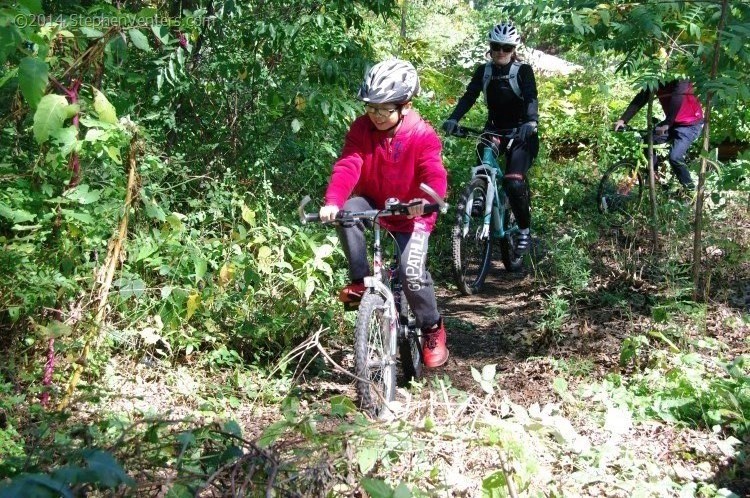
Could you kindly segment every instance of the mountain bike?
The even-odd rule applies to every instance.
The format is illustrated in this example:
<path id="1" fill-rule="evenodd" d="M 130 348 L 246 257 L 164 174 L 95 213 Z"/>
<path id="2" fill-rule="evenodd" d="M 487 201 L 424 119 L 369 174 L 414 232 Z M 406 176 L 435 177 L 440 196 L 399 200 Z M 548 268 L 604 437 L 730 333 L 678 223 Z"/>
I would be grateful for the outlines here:
<path id="1" fill-rule="evenodd" d="M 502 185 L 503 172 L 497 160 L 500 153 L 509 150 L 517 135 L 517 128 L 490 133 L 470 128 L 460 126 L 452 135 L 463 138 L 476 138 L 484 146 L 481 164 L 471 169 L 472 178 L 462 192 L 457 204 L 456 222 L 452 230 L 452 252 L 454 273 L 459 290 L 465 295 L 475 294 L 481 290 L 491 265 L 493 240 L 499 240 L 502 262 L 507 271 L 518 271 L 522 265 L 523 256 L 516 254 L 518 227 L 507 196 Z"/>
<path id="2" fill-rule="evenodd" d="M 372 275 L 364 279 L 366 290 L 359 304 L 354 333 L 354 368 L 357 379 L 356 388 L 360 408 L 371 416 L 382 417 L 388 409 L 388 404 L 395 399 L 397 366 L 401 367 L 404 385 L 422 377 L 422 335 L 404 294 L 399 275 L 400 249 L 394 236 L 380 226 L 378 220 L 383 217 L 408 214 L 408 210 L 413 204 L 403 203 L 396 199 L 389 199 L 384 209 L 375 209 L 363 211 L 339 211 L 334 221 L 325 224 L 350 226 L 362 222 L 373 231 Z M 436 202 L 424 206 L 425 214 L 437 212 L 446 213 L 448 206 L 429 185 L 423 184 L 419 187 Z M 298 211 L 301 224 L 320 221 L 318 213 L 305 213 L 305 207 L 311 200 L 307 195 L 301 202 Z M 385 248 L 382 243 L 382 231 L 390 236 Z"/>
<path id="3" fill-rule="evenodd" d="M 599 183 L 596 200 L 598 210 L 611 226 L 621 226 L 631 222 L 640 210 L 649 176 L 648 161 L 646 154 L 639 154 L 636 159 L 625 158 L 618 161 L 606 170 Z M 663 172 L 672 169 L 667 160 L 670 143 L 653 145 L 656 161 L 654 166 L 658 182 L 664 190 L 669 188 L 669 181 L 664 178 Z M 615 133 L 631 132 L 635 133 L 642 149 L 647 149 L 649 135 L 653 133 L 653 129 L 638 129 L 626 128 Z M 686 158 L 686 162 L 691 162 L 693 158 Z"/>

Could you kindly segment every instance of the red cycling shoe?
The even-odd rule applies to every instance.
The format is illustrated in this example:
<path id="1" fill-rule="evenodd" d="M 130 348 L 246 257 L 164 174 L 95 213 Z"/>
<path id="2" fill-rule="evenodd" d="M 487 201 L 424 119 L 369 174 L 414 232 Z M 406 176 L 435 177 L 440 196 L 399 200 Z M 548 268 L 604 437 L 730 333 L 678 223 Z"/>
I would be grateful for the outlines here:
<path id="1" fill-rule="evenodd" d="M 340 301 L 345 304 L 352 303 L 359 303 L 366 289 L 364 282 L 357 282 L 355 283 L 351 283 L 345 287 L 340 291 L 338 296 Z"/>
<path id="2" fill-rule="evenodd" d="M 446 346 L 446 332 L 443 320 L 441 317 L 437 327 L 429 329 L 422 329 L 423 341 L 423 361 L 425 366 L 429 368 L 434 368 L 439 367 L 446 363 L 449 356 L 449 352 Z"/>

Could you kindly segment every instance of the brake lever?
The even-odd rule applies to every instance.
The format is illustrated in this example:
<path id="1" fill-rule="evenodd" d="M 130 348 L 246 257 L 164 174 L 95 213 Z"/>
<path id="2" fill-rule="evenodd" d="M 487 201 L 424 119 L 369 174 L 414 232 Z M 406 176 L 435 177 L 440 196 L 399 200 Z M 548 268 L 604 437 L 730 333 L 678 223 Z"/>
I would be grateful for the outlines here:
<path id="1" fill-rule="evenodd" d="M 428 185 L 424 183 L 420 183 L 420 188 L 423 192 L 427 193 L 435 202 L 435 203 L 439 205 L 439 209 L 442 214 L 446 213 L 448 209 L 448 204 L 444 202 L 442 198 L 437 194 L 437 192 Z"/>

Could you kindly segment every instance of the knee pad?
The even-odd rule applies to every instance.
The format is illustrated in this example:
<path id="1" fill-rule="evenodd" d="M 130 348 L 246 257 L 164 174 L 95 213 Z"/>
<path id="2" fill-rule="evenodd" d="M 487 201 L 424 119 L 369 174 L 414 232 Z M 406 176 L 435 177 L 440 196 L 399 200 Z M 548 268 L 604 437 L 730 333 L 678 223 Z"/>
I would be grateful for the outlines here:
<path id="1" fill-rule="evenodd" d="M 527 184 L 525 180 L 521 180 L 514 178 L 503 178 L 503 184 L 506 191 L 511 198 L 515 198 L 524 200 L 528 200 L 528 188 Z"/>

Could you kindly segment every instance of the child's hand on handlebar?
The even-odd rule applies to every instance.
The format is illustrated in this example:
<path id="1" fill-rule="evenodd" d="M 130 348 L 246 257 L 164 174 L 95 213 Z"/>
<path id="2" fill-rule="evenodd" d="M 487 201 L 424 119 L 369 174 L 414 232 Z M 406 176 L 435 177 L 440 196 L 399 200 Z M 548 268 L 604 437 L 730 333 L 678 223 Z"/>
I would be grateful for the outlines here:
<path id="1" fill-rule="evenodd" d="M 619 131 L 625 128 L 625 124 L 624 120 L 620 119 L 621 120 L 616 121 L 614 125 L 614 131 Z"/>
<path id="2" fill-rule="evenodd" d="M 426 199 L 420 198 L 416 198 L 409 201 L 407 210 L 409 214 L 408 213 L 408 218 L 413 218 L 424 215 L 424 206 L 429 203 Z"/>
<path id="3" fill-rule="evenodd" d="M 334 220 L 339 210 L 338 206 L 334 205 L 326 205 L 320 208 L 319 215 L 321 222 L 329 222 Z"/>

